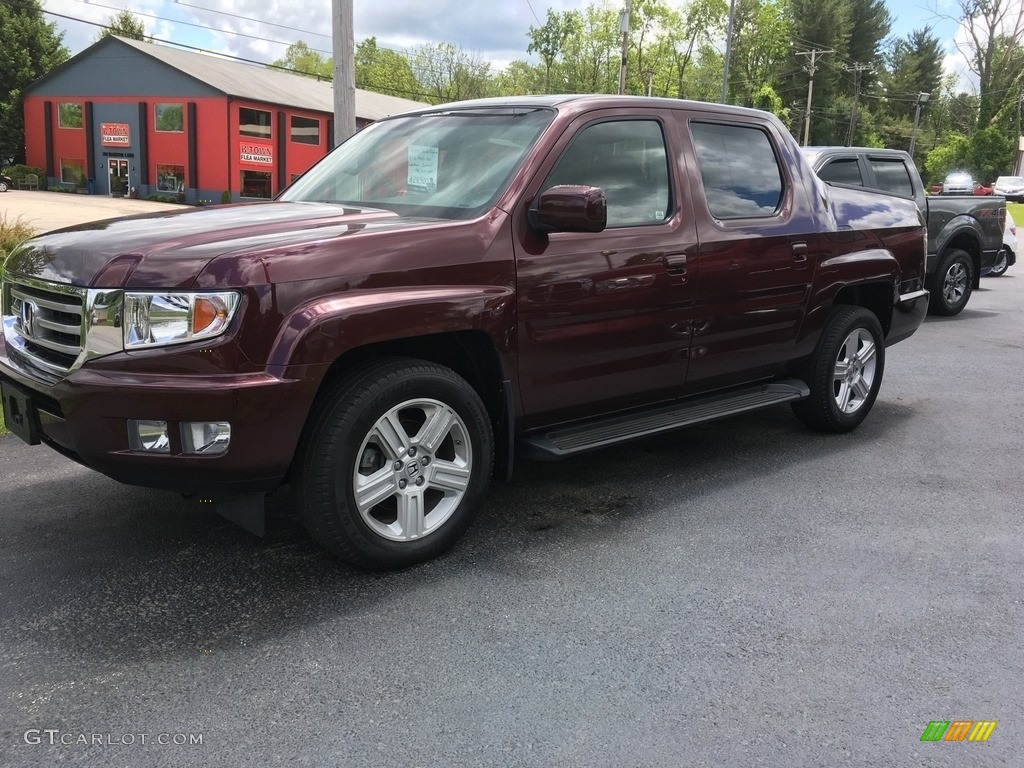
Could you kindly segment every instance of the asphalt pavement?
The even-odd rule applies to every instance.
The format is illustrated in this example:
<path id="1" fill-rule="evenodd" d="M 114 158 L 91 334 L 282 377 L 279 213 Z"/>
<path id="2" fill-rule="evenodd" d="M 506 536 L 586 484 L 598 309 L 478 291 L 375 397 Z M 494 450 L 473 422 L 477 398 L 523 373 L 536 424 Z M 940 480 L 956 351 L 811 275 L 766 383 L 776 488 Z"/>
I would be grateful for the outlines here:
<path id="1" fill-rule="evenodd" d="M 1024 271 L 1017 266 L 1001 279 L 986 279 L 959 318 L 929 320 L 913 338 L 890 349 L 880 397 L 869 419 L 852 435 L 826 436 L 805 431 L 784 406 L 552 465 L 521 463 L 512 483 L 496 486 L 478 522 L 450 555 L 416 568 L 378 576 L 350 571 L 319 550 L 289 517 L 287 495 L 272 500 L 268 536 L 261 541 L 174 494 L 125 487 L 11 436 L 0 440 L 0 766 L 780 766 L 1019 766 L 1024 764 L 1024 526 L 1020 470 L 1024 447 L 1024 413 L 1015 394 L 1024 373 Z M 987 743 L 920 741 L 929 721 L 997 721 Z"/>

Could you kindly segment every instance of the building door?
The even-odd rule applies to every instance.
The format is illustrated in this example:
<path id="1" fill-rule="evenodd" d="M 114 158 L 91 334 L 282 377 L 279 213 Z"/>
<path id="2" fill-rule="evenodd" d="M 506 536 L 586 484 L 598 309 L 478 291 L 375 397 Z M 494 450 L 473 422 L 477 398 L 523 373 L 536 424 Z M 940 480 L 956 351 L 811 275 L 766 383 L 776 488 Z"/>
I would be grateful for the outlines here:
<path id="1" fill-rule="evenodd" d="M 123 196 L 127 193 L 129 186 L 129 165 L 127 160 L 123 159 L 108 159 L 108 172 L 110 195 L 119 197 Z"/>

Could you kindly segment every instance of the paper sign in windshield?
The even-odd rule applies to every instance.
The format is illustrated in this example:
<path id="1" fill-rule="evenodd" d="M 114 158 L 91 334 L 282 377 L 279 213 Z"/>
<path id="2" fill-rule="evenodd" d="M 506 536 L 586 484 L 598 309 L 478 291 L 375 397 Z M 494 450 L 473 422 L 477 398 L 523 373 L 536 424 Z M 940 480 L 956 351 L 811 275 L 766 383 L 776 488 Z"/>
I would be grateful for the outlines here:
<path id="1" fill-rule="evenodd" d="M 407 184 L 409 188 L 422 192 L 433 192 L 437 190 L 438 167 L 438 147 L 415 145 L 408 145 L 408 171 Z"/>

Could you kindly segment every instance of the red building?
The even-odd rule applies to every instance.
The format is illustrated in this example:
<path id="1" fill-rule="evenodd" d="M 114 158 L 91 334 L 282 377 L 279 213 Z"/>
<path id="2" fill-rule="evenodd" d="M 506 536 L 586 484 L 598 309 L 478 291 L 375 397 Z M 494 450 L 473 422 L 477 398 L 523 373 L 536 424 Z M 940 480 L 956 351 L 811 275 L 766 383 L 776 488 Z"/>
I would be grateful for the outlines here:
<path id="1" fill-rule="evenodd" d="M 220 202 L 225 190 L 234 201 L 272 197 L 324 155 L 333 145 L 333 91 L 329 82 L 199 53 L 109 35 L 26 88 L 24 101 L 27 164 L 44 169 L 51 185 L 66 184 L 89 188 L 99 194 L 135 189 L 140 198 L 153 194 L 184 195 L 186 202 Z M 357 125 L 421 107 L 421 103 L 356 89 Z"/>

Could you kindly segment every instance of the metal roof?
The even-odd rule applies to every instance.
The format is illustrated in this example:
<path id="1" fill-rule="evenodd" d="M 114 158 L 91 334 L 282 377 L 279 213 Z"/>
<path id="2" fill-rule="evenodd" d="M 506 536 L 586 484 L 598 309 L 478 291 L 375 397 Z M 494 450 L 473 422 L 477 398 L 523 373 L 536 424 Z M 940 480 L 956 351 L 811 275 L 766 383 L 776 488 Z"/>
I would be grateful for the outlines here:
<path id="1" fill-rule="evenodd" d="M 229 96 L 278 105 L 312 110 L 334 114 L 332 83 L 309 77 L 223 58 L 212 54 L 200 53 L 114 36 L 109 36 Z M 356 88 L 355 101 L 357 117 L 373 121 L 389 116 L 423 108 L 425 103 Z"/>

